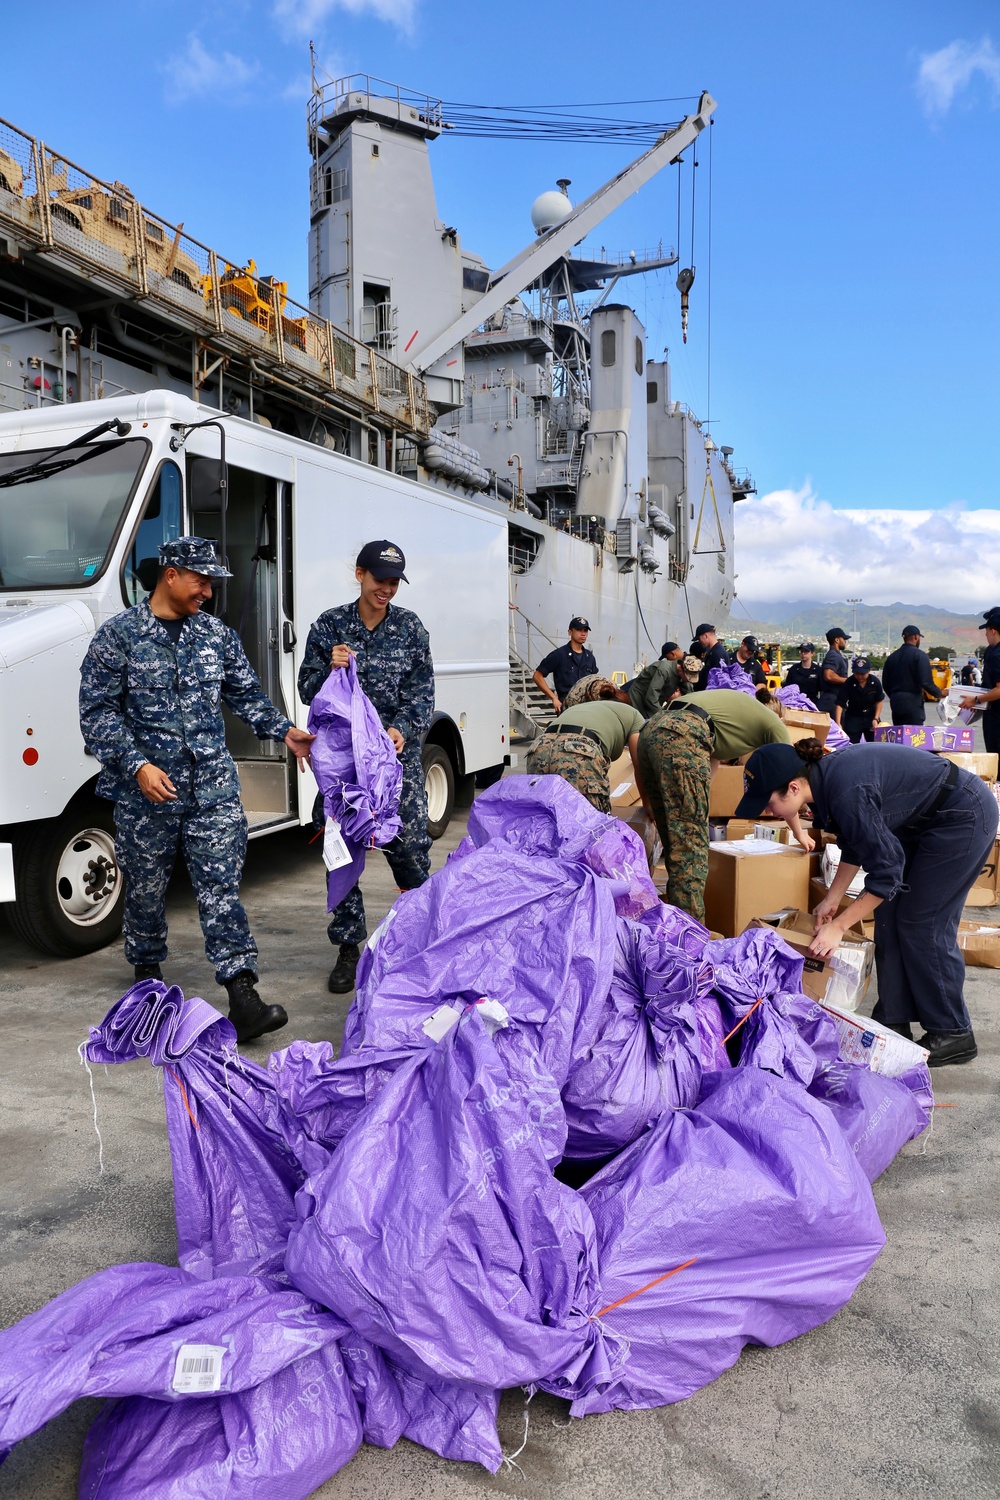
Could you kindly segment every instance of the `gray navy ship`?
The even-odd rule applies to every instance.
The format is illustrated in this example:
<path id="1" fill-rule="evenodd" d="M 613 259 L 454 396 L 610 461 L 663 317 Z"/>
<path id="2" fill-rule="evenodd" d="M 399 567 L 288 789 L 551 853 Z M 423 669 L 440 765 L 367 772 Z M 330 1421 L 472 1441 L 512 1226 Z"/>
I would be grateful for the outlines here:
<path id="1" fill-rule="evenodd" d="M 698 621 L 725 619 L 733 594 L 733 505 L 754 487 L 672 389 L 669 363 L 648 358 L 645 328 L 619 295 L 622 282 L 678 264 L 676 253 L 588 257 L 581 244 L 626 198 L 693 146 L 716 105 L 710 96 L 606 184 L 574 206 L 565 180 L 535 199 L 526 247 L 500 269 L 464 247 L 459 231 L 438 217 L 429 147 L 448 131 L 447 109 L 440 100 L 365 75 L 319 81 L 315 74 L 307 115 L 310 150 L 309 307 L 296 306 L 283 283 L 219 255 L 141 205 L 124 184 L 99 180 L 14 126 L 0 123 L 0 411 L 164 388 L 185 393 L 201 403 L 284 431 L 507 515 L 512 728 L 533 734 L 540 715 L 530 689 L 531 670 L 580 614 L 592 623 L 591 645 L 603 670 L 631 677 L 670 635 L 684 643 Z M 693 266 L 676 277 L 685 315 Z"/>

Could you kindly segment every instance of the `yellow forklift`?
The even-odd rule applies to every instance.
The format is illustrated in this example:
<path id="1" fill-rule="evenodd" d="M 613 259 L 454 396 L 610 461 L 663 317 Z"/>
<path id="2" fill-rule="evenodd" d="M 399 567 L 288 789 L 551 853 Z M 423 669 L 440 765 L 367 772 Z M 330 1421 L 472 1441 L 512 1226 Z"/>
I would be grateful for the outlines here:
<path id="1" fill-rule="evenodd" d="M 783 666 L 781 645 L 777 643 L 761 643 L 758 654 L 758 658 L 766 675 L 767 687 L 773 691 L 782 686 Z"/>

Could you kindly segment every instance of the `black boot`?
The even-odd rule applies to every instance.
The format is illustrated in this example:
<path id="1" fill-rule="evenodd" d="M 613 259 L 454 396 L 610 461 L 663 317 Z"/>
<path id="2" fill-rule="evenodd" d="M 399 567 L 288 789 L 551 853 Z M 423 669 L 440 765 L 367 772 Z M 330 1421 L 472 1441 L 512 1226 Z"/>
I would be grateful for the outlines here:
<path id="1" fill-rule="evenodd" d="M 911 1041 L 913 1040 L 910 1023 L 892 1024 L 886 1023 L 887 1029 Z"/>
<path id="2" fill-rule="evenodd" d="M 255 988 L 256 977 L 251 971 L 243 971 L 224 983 L 230 999 L 229 1018 L 236 1030 L 237 1040 L 242 1043 L 284 1026 L 288 1019 L 285 1009 L 277 1004 L 265 1005 Z"/>
<path id="3" fill-rule="evenodd" d="M 928 1066 L 933 1067 L 971 1062 L 978 1054 L 974 1033 L 971 1031 L 956 1033 L 927 1033 L 919 1038 L 919 1044 L 929 1050 Z"/>
<path id="4" fill-rule="evenodd" d="M 162 980 L 163 974 L 159 963 L 153 963 L 151 964 L 136 964 L 134 967 L 134 974 L 136 982 L 149 979 Z"/>
<path id="5" fill-rule="evenodd" d="M 353 943 L 343 943 L 340 947 L 338 960 L 329 977 L 328 988 L 331 993 L 340 994 L 349 992 L 354 989 L 356 972 L 360 956 L 360 945 Z"/>

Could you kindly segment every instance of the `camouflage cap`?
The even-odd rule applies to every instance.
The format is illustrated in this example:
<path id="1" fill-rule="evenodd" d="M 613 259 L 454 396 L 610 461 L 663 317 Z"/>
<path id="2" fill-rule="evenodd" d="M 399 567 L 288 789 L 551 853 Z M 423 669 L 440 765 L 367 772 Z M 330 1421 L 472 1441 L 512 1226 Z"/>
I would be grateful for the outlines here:
<path id="1" fill-rule="evenodd" d="M 196 536 L 185 536 L 162 543 L 159 547 L 159 559 L 161 567 L 172 566 L 179 569 L 185 569 L 212 578 L 229 578 L 234 575 L 219 562 L 216 554 L 214 541 Z"/>

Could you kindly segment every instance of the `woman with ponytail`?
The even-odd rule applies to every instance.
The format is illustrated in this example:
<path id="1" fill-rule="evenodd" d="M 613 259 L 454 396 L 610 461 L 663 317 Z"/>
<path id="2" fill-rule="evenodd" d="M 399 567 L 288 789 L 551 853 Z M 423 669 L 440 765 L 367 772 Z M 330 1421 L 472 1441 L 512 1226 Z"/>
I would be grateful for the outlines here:
<path id="1" fill-rule="evenodd" d="M 842 859 L 828 893 L 815 911 L 816 927 L 810 952 L 823 959 L 835 952 L 850 925 L 874 913 L 878 998 L 873 1017 L 909 1039 L 914 1021 L 925 1027 L 919 1042 L 930 1051 L 929 1066 L 969 1062 L 978 1052 L 963 994 L 965 966 L 956 938 L 965 898 L 991 852 L 998 825 L 998 803 L 979 778 L 930 753 L 890 744 L 859 744 L 827 756 L 816 738 L 793 745 L 767 744 L 750 756 L 744 771 L 745 793 L 735 815 L 753 818 L 766 813 L 785 820 L 801 843 L 811 846 L 799 823 L 801 812 L 811 803 L 815 825 L 836 833 Z M 835 915 L 849 886 L 861 868 L 865 873 L 864 891 L 841 916 Z"/>

